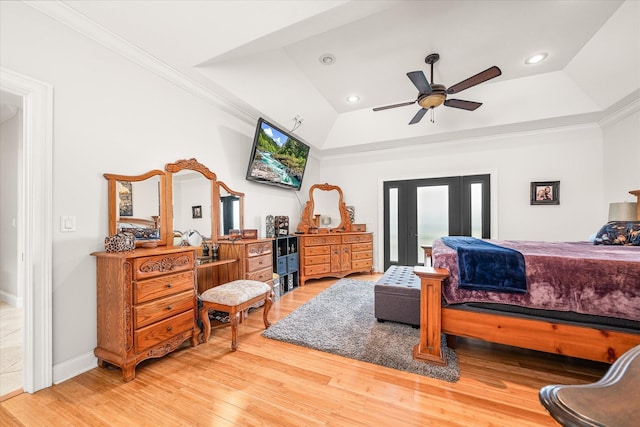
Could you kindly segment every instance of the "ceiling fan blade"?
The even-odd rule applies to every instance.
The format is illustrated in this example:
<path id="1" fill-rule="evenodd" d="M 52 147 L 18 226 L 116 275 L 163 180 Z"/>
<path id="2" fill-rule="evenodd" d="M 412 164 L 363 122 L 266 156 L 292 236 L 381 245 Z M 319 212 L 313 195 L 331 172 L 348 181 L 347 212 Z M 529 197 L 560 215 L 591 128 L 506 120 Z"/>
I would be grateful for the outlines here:
<path id="1" fill-rule="evenodd" d="M 416 87 L 419 90 L 420 94 L 428 94 L 432 92 L 432 88 L 423 72 L 421 71 L 414 71 L 412 72 L 408 72 L 407 75 Z"/>
<path id="2" fill-rule="evenodd" d="M 501 71 L 496 65 L 486 70 L 456 84 L 452 86 L 447 89 L 447 93 L 450 94 L 457 93 L 469 88 L 501 75 Z"/>
<path id="3" fill-rule="evenodd" d="M 418 123 L 420 121 L 427 111 L 427 109 L 421 108 L 412 119 L 409 123 L 410 125 Z"/>
<path id="4" fill-rule="evenodd" d="M 470 101 L 455 99 L 449 99 L 444 102 L 444 105 L 450 107 L 473 111 L 482 105 L 481 103 Z"/>
<path id="5" fill-rule="evenodd" d="M 378 107 L 373 108 L 373 111 L 379 111 L 393 108 L 411 105 L 417 102 L 417 100 L 413 100 L 415 101 L 412 101 L 401 103 L 389 105 Z"/>

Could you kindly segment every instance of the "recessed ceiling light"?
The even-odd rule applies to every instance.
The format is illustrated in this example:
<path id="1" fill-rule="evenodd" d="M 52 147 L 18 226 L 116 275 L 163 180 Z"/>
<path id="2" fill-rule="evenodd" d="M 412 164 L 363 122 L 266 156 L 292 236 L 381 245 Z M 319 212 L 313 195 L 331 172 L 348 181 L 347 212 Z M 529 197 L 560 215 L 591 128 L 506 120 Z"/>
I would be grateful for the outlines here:
<path id="1" fill-rule="evenodd" d="M 331 65 L 336 62 L 334 61 L 336 60 L 334 55 L 330 54 L 324 54 L 319 57 L 319 59 L 320 63 L 324 65 Z"/>
<path id="2" fill-rule="evenodd" d="M 547 58 L 548 54 L 544 52 L 543 53 L 539 53 L 531 56 L 525 60 L 525 64 L 535 64 L 541 62 Z"/>
<path id="3" fill-rule="evenodd" d="M 359 101 L 361 97 L 354 95 L 347 97 L 347 101 L 350 103 L 355 103 Z"/>

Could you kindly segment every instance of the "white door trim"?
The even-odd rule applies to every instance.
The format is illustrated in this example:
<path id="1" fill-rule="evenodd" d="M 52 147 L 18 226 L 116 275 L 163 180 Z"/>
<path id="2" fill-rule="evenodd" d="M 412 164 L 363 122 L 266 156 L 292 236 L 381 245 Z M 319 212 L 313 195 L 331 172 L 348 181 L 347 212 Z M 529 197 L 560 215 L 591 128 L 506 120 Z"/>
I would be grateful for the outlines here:
<path id="1" fill-rule="evenodd" d="M 52 223 L 52 152 L 53 130 L 53 89 L 51 85 L 7 69 L 0 66 L 0 88 L 4 91 L 23 97 L 23 150 L 20 181 L 23 189 L 19 192 L 18 221 L 18 246 L 20 263 L 18 277 L 24 285 L 24 325 L 23 330 L 24 348 L 23 388 L 27 392 L 32 393 L 52 385 Z"/>

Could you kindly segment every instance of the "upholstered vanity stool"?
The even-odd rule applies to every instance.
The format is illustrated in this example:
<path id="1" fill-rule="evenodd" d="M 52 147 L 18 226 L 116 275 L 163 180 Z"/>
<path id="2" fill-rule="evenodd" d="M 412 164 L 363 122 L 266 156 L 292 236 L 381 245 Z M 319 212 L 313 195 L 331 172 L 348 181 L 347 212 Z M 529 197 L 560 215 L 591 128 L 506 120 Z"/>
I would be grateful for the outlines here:
<path id="1" fill-rule="evenodd" d="M 267 283 L 253 280 L 236 280 L 207 290 L 200 295 L 202 306 L 200 310 L 200 319 L 202 320 L 204 327 L 202 338 L 203 343 L 209 340 L 211 330 L 211 326 L 208 314 L 209 310 L 215 310 L 229 313 L 230 322 L 232 337 L 231 350 L 237 351 L 237 331 L 241 314 L 257 303 L 264 301 L 263 318 L 265 329 L 271 325 L 268 319 L 268 314 L 272 304 L 274 293 L 271 285 Z"/>

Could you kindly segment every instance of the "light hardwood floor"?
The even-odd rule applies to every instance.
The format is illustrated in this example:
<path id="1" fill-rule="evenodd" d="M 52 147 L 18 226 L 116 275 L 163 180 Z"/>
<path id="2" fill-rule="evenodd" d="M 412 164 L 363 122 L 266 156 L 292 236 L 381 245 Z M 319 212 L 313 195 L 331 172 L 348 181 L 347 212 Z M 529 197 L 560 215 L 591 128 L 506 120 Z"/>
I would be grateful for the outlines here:
<path id="1" fill-rule="evenodd" d="M 557 426 L 538 401 L 538 389 L 544 385 L 554 383 L 576 384 L 595 381 L 605 373 L 608 365 L 469 340 L 460 340 L 457 351 L 462 378 L 454 384 L 382 367 L 263 338 L 262 309 L 251 313 L 239 329 L 239 351 L 230 353 L 230 332 L 228 328 L 215 329 L 209 342 L 193 348 L 187 346 L 163 358 L 148 360 L 138 365 L 135 381 L 123 383 L 120 369 L 94 369 L 62 383 L 33 394 L 22 394 L 0 403 L 0 426 L 53 426 L 134 426 L 141 425 L 164 426 L 352 426 L 438 425 L 442 426 Z M 336 280 L 311 280 L 303 287 L 284 295 L 273 307 L 270 317 L 273 323 L 331 285 Z M 353 275 L 355 279 L 376 280 L 379 276 Z"/>
<path id="2" fill-rule="evenodd" d="M 22 332 L 23 310 L 10 305 L 4 302 L 0 301 L 0 401 L 22 391 L 22 377 L 23 355 Z"/>

